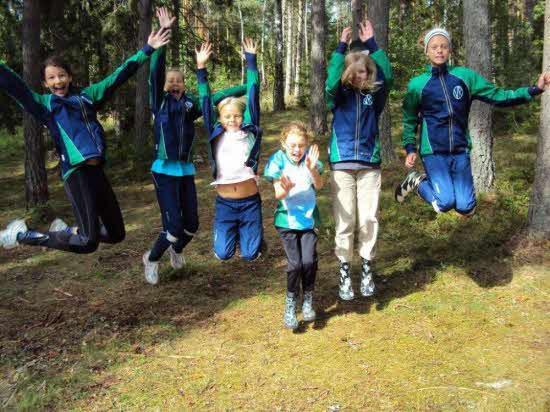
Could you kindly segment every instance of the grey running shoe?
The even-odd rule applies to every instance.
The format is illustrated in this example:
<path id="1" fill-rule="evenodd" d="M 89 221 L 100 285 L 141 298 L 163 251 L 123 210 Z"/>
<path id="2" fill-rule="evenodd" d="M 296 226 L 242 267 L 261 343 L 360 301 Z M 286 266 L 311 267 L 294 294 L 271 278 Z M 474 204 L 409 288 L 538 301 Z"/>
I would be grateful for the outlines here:
<path id="1" fill-rule="evenodd" d="M 396 187 L 395 192 L 395 200 L 399 203 L 403 203 L 407 195 L 416 190 L 421 182 L 426 178 L 426 175 L 413 170 L 408 173 L 406 177 L 400 185 Z"/>
<path id="2" fill-rule="evenodd" d="M 152 285 L 158 284 L 159 280 L 159 262 L 153 262 L 149 261 L 150 251 L 147 251 L 143 256 L 144 269 L 144 273 L 146 282 Z"/>
<path id="3" fill-rule="evenodd" d="M 308 322 L 313 321 L 316 319 L 316 313 L 313 308 L 313 291 L 306 291 L 305 293 L 304 291 L 302 310 L 303 317 L 304 321 Z"/>
<path id="4" fill-rule="evenodd" d="M 287 292 L 285 303 L 284 319 L 284 327 L 294 330 L 298 328 L 298 321 L 296 315 L 296 298 L 295 294 Z"/>
<path id="5" fill-rule="evenodd" d="M 5 249 L 10 249 L 15 247 L 19 244 L 17 240 L 17 235 L 20 233 L 25 233 L 28 229 L 24 220 L 22 219 L 18 219 L 11 222 L 7 225 L 6 229 L 0 232 L 0 244 L 2 244 Z"/>
<path id="6" fill-rule="evenodd" d="M 360 288 L 361 296 L 368 297 L 373 295 L 375 291 L 375 285 L 373 279 L 373 274 L 371 266 L 371 262 L 369 260 L 363 259 L 362 262 L 361 281 Z"/>
<path id="7" fill-rule="evenodd" d="M 341 262 L 339 271 L 340 275 L 339 284 L 339 296 L 342 300 L 349 301 L 354 299 L 354 294 L 351 281 L 350 270 L 350 264 L 347 262 Z"/>
<path id="8" fill-rule="evenodd" d="M 185 258 L 183 254 L 183 252 L 179 253 L 176 253 L 173 247 L 174 246 L 170 246 L 168 250 L 170 257 L 170 263 L 173 269 L 182 269 L 185 264 Z"/>

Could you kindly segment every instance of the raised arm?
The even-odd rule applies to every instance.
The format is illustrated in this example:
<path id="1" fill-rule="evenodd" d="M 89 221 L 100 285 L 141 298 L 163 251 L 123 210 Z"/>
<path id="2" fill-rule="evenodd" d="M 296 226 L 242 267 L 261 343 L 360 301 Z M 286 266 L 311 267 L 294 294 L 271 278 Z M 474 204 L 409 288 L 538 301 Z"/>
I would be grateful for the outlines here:
<path id="1" fill-rule="evenodd" d="M 473 70 L 466 68 L 461 68 L 458 74 L 463 76 L 470 90 L 471 97 L 499 107 L 506 107 L 529 102 L 536 96 L 544 92 L 544 88 L 550 86 L 550 73 L 542 73 L 536 85 L 531 87 L 521 87 L 514 90 L 507 90 L 498 87 Z"/>
<path id="2" fill-rule="evenodd" d="M 38 121 L 45 122 L 48 111 L 49 95 L 41 95 L 32 91 L 20 77 L 1 61 L 0 64 L 0 90 L 4 91 L 15 100 L 17 104 L 27 112 L 35 117 Z"/>
<path id="3" fill-rule="evenodd" d="M 325 84 L 325 99 L 329 109 L 334 108 L 336 96 L 339 87 L 341 83 L 340 79 L 344 70 L 345 55 L 351 36 L 351 27 L 345 27 L 341 34 L 340 41 L 335 51 L 332 53 L 328 68 L 327 78 Z"/>
<path id="4" fill-rule="evenodd" d="M 152 32 L 149 37 L 147 44 L 135 54 L 129 58 L 109 76 L 97 83 L 91 85 L 83 89 L 83 93 L 87 95 L 95 104 L 100 105 L 113 94 L 114 91 L 128 80 L 132 76 L 136 73 L 140 66 L 146 62 L 155 50 L 167 44 L 170 38 L 170 31 L 162 28 L 156 32 Z"/>
<path id="5" fill-rule="evenodd" d="M 212 48 L 211 44 L 207 42 L 202 44 L 201 47 L 195 50 L 197 66 L 197 76 L 200 106 L 202 112 L 204 124 L 210 135 L 217 121 L 217 117 L 214 109 L 208 81 L 206 65 L 212 53 Z"/>
<path id="6" fill-rule="evenodd" d="M 246 92 L 247 100 L 246 107 L 243 118 L 243 124 L 252 124 L 259 127 L 260 123 L 259 85 L 259 78 L 256 55 L 257 47 L 255 42 L 250 38 L 246 38 L 243 43 L 244 53 L 245 51 L 245 57 L 247 64 L 247 71 Z"/>
<path id="7" fill-rule="evenodd" d="M 382 72 L 386 89 L 389 90 L 393 85 L 393 80 L 394 80 L 390 62 L 386 53 L 384 50 L 378 48 L 374 35 L 374 29 L 370 20 L 366 20 L 360 24 L 359 31 L 359 37 L 365 49 L 369 51 L 369 56 L 373 59 L 377 66 Z"/>

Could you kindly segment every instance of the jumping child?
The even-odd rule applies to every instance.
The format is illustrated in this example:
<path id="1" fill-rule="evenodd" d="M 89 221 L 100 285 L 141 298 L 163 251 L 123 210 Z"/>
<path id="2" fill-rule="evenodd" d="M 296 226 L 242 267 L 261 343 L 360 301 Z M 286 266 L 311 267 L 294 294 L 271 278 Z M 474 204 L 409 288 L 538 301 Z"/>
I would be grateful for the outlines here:
<path id="1" fill-rule="evenodd" d="M 150 79 L 150 92 L 151 108 L 154 118 L 155 156 L 151 170 L 161 214 L 163 228 L 152 248 L 143 255 L 145 280 L 151 284 L 157 284 L 159 280 L 159 261 L 168 248 L 171 266 L 175 269 L 181 269 L 185 263 L 183 250 L 197 232 L 199 226 L 196 189 L 194 180 L 195 168 L 192 162 L 195 133 L 194 123 L 202 114 L 198 98 L 186 91 L 183 73 L 178 69 L 166 69 L 166 47 L 161 47 L 151 56 Z M 221 91 L 213 95 L 212 99 L 216 103 L 229 96 L 242 96 L 247 88 L 243 85 Z M 161 28 L 170 29 L 174 19 L 169 14 L 166 8 L 159 8 L 157 14 Z"/>
<path id="2" fill-rule="evenodd" d="M 350 274 L 350 265 L 353 253 L 356 223 L 358 227 L 359 253 L 362 259 L 360 292 L 364 296 L 371 296 L 375 290 L 372 267 L 378 230 L 378 207 L 381 184 L 380 161 L 381 163 L 378 119 L 383 110 L 393 79 L 392 71 L 386 53 L 377 46 L 372 25 L 369 21 L 360 24 L 359 33 L 359 42 L 359 50 L 353 50 L 345 55 L 351 36 L 351 28 L 347 27 L 342 32 L 339 45 L 331 57 L 326 84 L 326 94 L 327 104 L 333 113 L 332 132 L 329 144 L 329 158 L 331 171 L 331 186 L 334 199 L 333 208 L 335 223 L 335 254 L 339 260 L 340 268 L 339 295 L 342 300 L 352 300 L 354 296 Z"/>
<path id="3" fill-rule="evenodd" d="M 205 126 L 209 136 L 210 157 L 214 181 L 217 192 L 215 211 L 213 246 L 216 257 L 222 260 L 228 260 L 234 255 L 238 240 L 242 259 L 251 261 L 259 257 L 263 238 L 261 203 L 258 187 L 257 174 L 261 138 L 259 102 L 259 87 L 256 57 L 256 44 L 250 39 L 245 39 L 243 45 L 247 64 L 246 103 L 241 99 L 230 97 L 223 100 L 218 104 L 219 122 L 216 116 L 207 78 L 206 64 L 212 52 L 211 44 L 207 43 L 202 44 L 201 48 L 196 50 L 198 86 Z"/>
<path id="4" fill-rule="evenodd" d="M 79 90 L 72 85 L 72 73 L 70 68 L 60 57 L 50 57 L 44 63 L 41 72 L 44 86 L 50 93 L 38 94 L 30 90 L 23 80 L 4 64 L 0 64 L 0 88 L 17 101 L 20 106 L 48 128 L 61 160 L 61 174 L 67 195 L 72 205 L 78 230 L 62 230 L 43 233 L 28 229 L 23 219 L 12 221 L 0 234 L 0 243 L 7 249 L 21 244 L 47 247 L 77 253 L 91 253 L 97 249 L 99 242 L 110 243 L 120 243 L 125 237 L 124 223 L 118 202 L 103 169 L 106 143 L 103 129 L 97 118 L 97 112 L 101 105 L 148 60 L 153 51 L 169 42 L 170 32 L 161 28 L 149 36 L 147 44 L 127 60 L 112 74 L 101 81 Z"/>
<path id="5" fill-rule="evenodd" d="M 276 198 L 278 202 L 274 217 L 274 224 L 282 240 L 287 257 L 287 290 L 283 322 L 287 328 L 295 329 L 299 326 L 296 316 L 296 306 L 301 284 L 303 295 L 302 313 L 304 321 L 313 321 L 317 317 L 313 307 L 313 294 L 317 268 L 317 229 L 319 222 L 319 215 L 316 203 L 316 191 L 323 187 L 322 171 L 324 166 L 319 161 L 319 149 L 315 144 L 308 149 L 310 134 L 306 126 L 300 122 L 291 122 L 281 132 L 281 143 L 282 149 L 271 155 L 265 168 L 264 177 L 273 183 Z"/>
<path id="6" fill-rule="evenodd" d="M 430 63 L 426 72 L 410 80 L 403 104 L 403 145 L 407 153 L 405 164 L 407 168 L 413 168 L 417 158 L 416 132 L 420 127 L 420 154 L 424 168 L 425 175 L 412 170 L 395 191 L 395 199 L 400 203 L 404 202 L 407 195 L 414 191 L 438 213 L 446 212 L 453 209 L 463 216 L 469 217 L 475 213 L 476 199 L 470 161 L 471 141 L 468 132 L 468 117 L 472 101 L 476 99 L 500 107 L 511 106 L 528 102 L 541 93 L 550 85 L 550 72 L 541 74 L 535 87 L 522 87 L 515 90 L 505 90 L 498 88 L 475 71 L 465 67 L 451 66 L 447 64 L 452 51 L 450 34 L 444 28 L 434 28 L 426 33 L 423 39 L 424 51 Z"/>

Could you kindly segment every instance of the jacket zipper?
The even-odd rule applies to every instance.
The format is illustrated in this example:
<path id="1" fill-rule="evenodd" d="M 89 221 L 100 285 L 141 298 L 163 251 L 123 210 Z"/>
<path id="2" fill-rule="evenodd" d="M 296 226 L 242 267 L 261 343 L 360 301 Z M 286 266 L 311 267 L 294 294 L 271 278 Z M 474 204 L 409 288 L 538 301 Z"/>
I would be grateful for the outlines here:
<path id="1" fill-rule="evenodd" d="M 440 72 L 439 77 L 439 78 L 443 91 L 448 106 L 449 118 L 449 149 L 451 154 L 453 151 L 453 136 L 452 132 L 453 124 L 453 118 L 454 114 L 453 113 L 452 104 L 446 88 L 445 83 L 443 79 L 443 76 Z"/>
<path id="2" fill-rule="evenodd" d="M 358 150 L 359 146 L 359 132 L 360 104 L 360 99 L 359 92 L 356 91 L 356 123 L 355 144 L 355 160 L 359 160 Z"/>
<path id="3" fill-rule="evenodd" d="M 82 98 L 81 97 L 77 97 L 77 99 L 79 103 L 87 129 L 92 139 L 92 140 L 96 147 L 99 153 L 101 153 L 101 149 L 98 144 L 93 133 L 92 132 L 84 105 L 82 102 Z"/>
<path id="4" fill-rule="evenodd" d="M 179 145 L 179 160 L 184 160 L 182 159 L 183 149 L 183 126 L 185 113 L 183 110 L 182 112 L 180 124 L 180 128 Z"/>

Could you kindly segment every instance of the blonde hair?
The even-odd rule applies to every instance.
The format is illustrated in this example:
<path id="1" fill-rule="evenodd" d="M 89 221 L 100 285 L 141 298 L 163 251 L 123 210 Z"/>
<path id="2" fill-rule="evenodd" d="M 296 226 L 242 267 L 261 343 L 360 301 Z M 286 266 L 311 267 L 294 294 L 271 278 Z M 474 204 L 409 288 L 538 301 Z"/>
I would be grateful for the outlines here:
<path id="1" fill-rule="evenodd" d="M 360 52 L 349 52 L 345 58 L 345 68 L 340 80 L 345 87 L 357 88 L 354 84 L 355 73 L 358 68 L 365 68 L 368 73 L 367 79 L 360 85 L 359 90 L 365 90 L 376 91 L 381 85 L 376 81 L 377 75 L 377 67 L 373 60 L 367 54 Z"/>
<path id="2" fill-rule="evenodd" d="M 225 107 L 230 106 L 236 106 L 243 113 L 246 107 L 246 104 L 243 98 L 232 97 L 228 97 L 219 102 L 217 106 L 219 114 Z"/>
<path id="3" fill-rule="evenodd" d="M 172 72 L 179 73 L 181 75 L 182 81 L 186 82 L 185 81 L 184 74 L 182 70 L 179 68 L 175 67 L 171 67 L 167 69 L 165 73 L 167 74 Z"/>
<path id="4" fill-rule="evenodd" d="M 306 124 L 300 121 L 292 121 L 283 128 L 280 135 L 280 144 L 284 150 L 287 137 L 291 134 L 294 134 L 305 138 L 308 145 L 310 143 L 313 137 L 309 129 Z"/>

